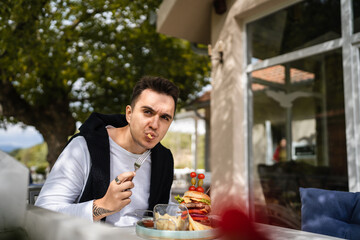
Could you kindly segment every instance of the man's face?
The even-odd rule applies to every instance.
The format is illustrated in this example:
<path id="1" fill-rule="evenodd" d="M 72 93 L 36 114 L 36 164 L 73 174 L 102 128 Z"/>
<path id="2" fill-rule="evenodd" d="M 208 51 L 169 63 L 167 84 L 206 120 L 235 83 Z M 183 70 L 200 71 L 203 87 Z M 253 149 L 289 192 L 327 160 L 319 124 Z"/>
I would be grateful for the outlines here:
<path id="1" fill-rule="evenodd" d="M 137 152 L 152 148 L 163 139 L 174 117 L 175 103 L 172 97 L 167 95 L 158 93 L 149 89 L 145 89 L 140 95 L 135 103 L 134 108 L 128 105 L 126 108 L 126 117 L 129 124 L 131 135 L 135 145 L 133 150 Z"/>

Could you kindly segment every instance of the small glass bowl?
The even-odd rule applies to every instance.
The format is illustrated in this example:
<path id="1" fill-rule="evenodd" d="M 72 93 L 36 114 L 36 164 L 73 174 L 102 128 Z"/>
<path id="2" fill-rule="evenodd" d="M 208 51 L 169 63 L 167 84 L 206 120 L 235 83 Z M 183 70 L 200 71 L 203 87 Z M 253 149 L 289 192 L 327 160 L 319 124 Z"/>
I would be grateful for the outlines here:
<path id="1" fill-rule="evenodd" d="M 187 230 L 189 226 L 189 217 L 188 210 L 185 206 L 181 205 L 173 204 L 159 204 L 155 206 L 153 210 L 154 214 L 154 228 L 155 228 L 159 230 L 167 230 L 178 231 Z"/>
<path id="2" fill-rule="evenodd" d="M 134 214 L 138 220 L 139 221 L 141 221 L 144 227 L 151 228 L 155 227 L 154 226 L 153 211 L 148 210 L 136 209 L 134 212 Z"/>

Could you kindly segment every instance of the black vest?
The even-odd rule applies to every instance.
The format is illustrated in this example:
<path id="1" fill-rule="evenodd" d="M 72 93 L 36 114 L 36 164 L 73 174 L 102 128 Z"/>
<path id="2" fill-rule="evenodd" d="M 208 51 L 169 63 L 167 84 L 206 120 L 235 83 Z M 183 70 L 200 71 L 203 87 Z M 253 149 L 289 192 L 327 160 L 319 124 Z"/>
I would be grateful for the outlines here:
<path id="1" fill-rule="evenodd" d="M 91 167 L 84 191 L 80 199 L 80 202 L 84 202 L 101 198 L 105 195 L 111 180 L 110 177 L 110 162 L 109 137 L 106 128 L 107 125 L 111 125 L 117 128 L 126 126 L 128 124 L 124 115 L 119 114 L 113 115 L 105 115 L 93 112 L 80 128 L 80 132 L 72 137 L 69 142 L 75 137 L 82 136 L 85 138 L 91 159 Z M 173 176 L 174 166 L 173 157 L 170 151 L 159 143 L 152 149 L 151 156 L 151 168 L 150 195 L 148 201 L 149 206 L 148 210 L 153 210 L 153 207 L 157 204 L 167 204 L 169 200 L 170 192 L 173 180 Z"/>

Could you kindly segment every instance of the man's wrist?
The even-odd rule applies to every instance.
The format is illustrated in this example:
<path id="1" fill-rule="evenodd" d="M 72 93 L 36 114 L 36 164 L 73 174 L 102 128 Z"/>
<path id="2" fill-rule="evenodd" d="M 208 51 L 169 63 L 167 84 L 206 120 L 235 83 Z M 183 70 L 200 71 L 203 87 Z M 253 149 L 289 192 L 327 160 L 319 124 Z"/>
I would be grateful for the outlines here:
<path id="1" fill-rule="evenodd" d="M 93 201 L 93 206 L 92 210 L 93 218 L 94 221 L 98 221 L 105 217 L 110 215 L 114 213 L 114 211 L 112 210 L 110 210 L 101 206 L 101 204 L 99 204 L 99 199 Z"/>

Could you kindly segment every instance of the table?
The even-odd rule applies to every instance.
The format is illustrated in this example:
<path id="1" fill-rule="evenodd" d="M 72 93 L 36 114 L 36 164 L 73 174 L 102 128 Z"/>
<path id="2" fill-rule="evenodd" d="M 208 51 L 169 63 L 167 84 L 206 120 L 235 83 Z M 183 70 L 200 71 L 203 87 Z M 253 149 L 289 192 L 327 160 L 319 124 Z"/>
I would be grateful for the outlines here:
<path id="1" fill-rule="evenodd" d="M 87 220 L 78 218 L 68 215 L 51 211 L 31 205 L 28 205 L 26 213 L 25 222 L 23 227 L 27 233 L 30 239 L 43 240 L 61 240 L 66 239 L 89 240 L 119 240 L 123 239 L 132 240 L 142 240 L 144 239 L 136 235 L 135 226 L 131 227 L 116 227 L 102 223 L 93 223 Z M 270 239 L 279 240 L 316 240 L 331 239 L 335 240 L 340 238 L 338 238 L 317 234 L 291 229 L 262 224 L 256 224 L 260 232 L 266 232 L 266 234 Z"/>
<path id="2" fill-rule="evenodd" d="M 337 238 L 329 236 L 318 234 L 302 231 L 274 226 L 262 224 L 256 224 L 261 232 L 266 232 L 270 239 L 279 240 L 290 240 L 288 239 L 295 240 L 322 240 L 326 239 L 333 240 L 338 240 L 341 238 Z M 131 239 L 138 240 L 142 240 L 144 239 L 136 235 L 135 227 L 127 227 L 125 228 L 120 228 L 122 232 L 128 236 L 131 236 Z M 217 239 L 221 240 L 221 238 Z"/>
<path id="3" fill-rule="evenodd" d="M 288 239 L 295 240 L 318 240 L 323 239 L 336 240 L 342 239 L 325 235 L 312 233 L 298 230 L 291 229 L 280 227 L 270 225 L 262 224 L 256 224 L 259 229 L 259 231 L 266 232 L 270 237 L 270 239 L 279 240 L 290 240 Z"/>
<path id="4" fill-rule="evenodd" d="M 274 226 L 262 224 L 256 224 L 260 231 L 262 232 L 266 232 L 270 239 L 279 240 L 290 240 L 288 239 L 295 240 L 321 240 L 325 239 L 334 240 L 339 240 L 340 238 L 333 237 L 320 234 L 318 234 L 302 231 Z M 142 238 L 136 235 L 136 232 L 135 227 L 123 227 L 125 228 L 120 228 L 120 231 L 128 236 L 131 236 L 131 239 L 141 240 Z M 221 238 L 218 239 L 221 240 Z"/>

